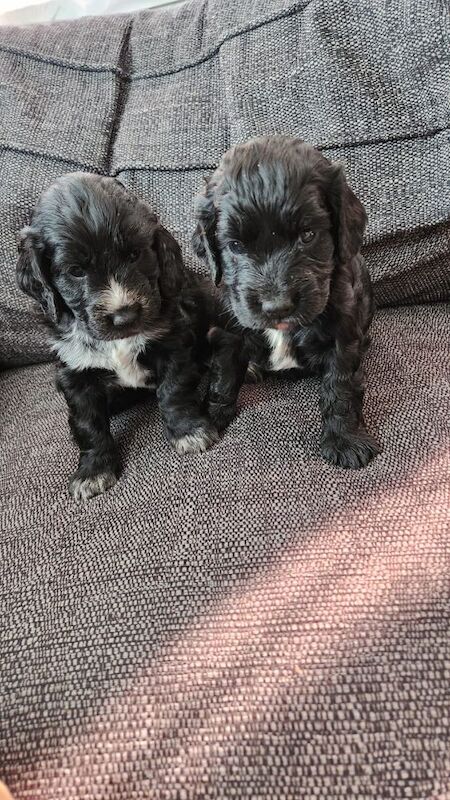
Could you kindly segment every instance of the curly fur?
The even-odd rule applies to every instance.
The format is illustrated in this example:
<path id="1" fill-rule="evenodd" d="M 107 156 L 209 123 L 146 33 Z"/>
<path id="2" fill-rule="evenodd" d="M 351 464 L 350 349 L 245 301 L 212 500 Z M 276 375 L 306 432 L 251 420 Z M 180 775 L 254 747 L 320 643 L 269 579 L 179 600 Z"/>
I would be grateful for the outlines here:
<path id="1" fill-rule="evenodd" d="M 197 389 L 207 352 L 207 333 L 210 315 L 210 296 L 201 283 L 185 271 L 177 242 L 160 224 L 148 206 L 130 193 L 115 179 L 76 172 L 58 179 L 40 198 L 29 226 L 22 231 L 17 273 L 19 287 L 38 302 L 48 322 L 53 348 L 58 357 L 57 383 L 67 401 L 71 431 L 80 451 L 79 466 L 68 486 L 75 499 L 85 500 L 110 488 L 115 482 L 119 468 L 117 452 L 109 427 L 109 418 L 115 407 L 122 406 L 155 387 L 168 436 L 178 452 L 202 452 L 217 439 L 217 432 L 199 406 Z"/>
<path id="2" fill-rule="evenodd" d="M 311 146 L 293 137 L 268 136 L 253 139 L 228 151 L 196 202 L 197 227 L 193 237 L 194 251 L 208 264 L 216 285 L 221 283 L 224 303 L 229 313 L 229 325 L 235 338 L 238 331 L 253 373 L 259 371 L 297 370 L 297 375 L 316 374 L 321 375 L 322 454 L 330 463 L 352 468 L 366 465 L 379 448 L 365 430 L 362 412 L 364 376 L 361 360 L 368 343 L 367 333 L 373 313 L 373 300 L 370 280 L 360 251 L 366 220 L 366 213 L 360 201 L 349 187 L 341 166 L 331 163 Z M 216 353 L 216 373 L 230 382 L 230 364 L 223 366 L 224 343 Z"/>

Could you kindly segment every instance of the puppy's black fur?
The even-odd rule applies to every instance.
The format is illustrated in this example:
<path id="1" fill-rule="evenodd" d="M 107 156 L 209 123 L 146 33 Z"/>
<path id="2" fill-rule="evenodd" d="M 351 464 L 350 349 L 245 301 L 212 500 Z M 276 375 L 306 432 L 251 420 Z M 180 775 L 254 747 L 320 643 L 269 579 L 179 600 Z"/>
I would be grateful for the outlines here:
<path id="1" fill-rule="evenodd" d="M 118 458 L 109 423 L 110 414 L 127 404 L 129 399 L 155 388 L 169 438 L 179 453 L 203 451 L 217 439 L 217 431 L 199 407 L 197 390 L 208 349 L 207 334 L 211 316 L 211 293 L 184 269 L 179 246 L 169 232 L 162 227 L 148 206 L 130 193 L 115 179 L 76 172 L 58 179 L 40 198 L 30 225 L 22 231 L 17 273 L 19 288 L 38 301 L 51 329 L 53 347 L 59 358 L 57 384 L 67 400 L 71 431 L 80 450 L 79 467 L 68 483 L 72 496 L 85 500 L 115 484 L 118 472 Z"/>
<path id="2" fill-rule="evenodd" d="M 341 165 L 332 164 L 311 146 L 293 137 L 269 136 L 251 140 L 228 151 L 196 203 L 198 225 L 192 241 L 196 253 L 207 262 L 217 285 L 222 281 L 224 301 L 230 316 L 229 324 L 235 337 L 238 324 L 253 374 L 260 370 L 296 370 L 297 375 L 321 374 L 321 408 L 323 419 L 322 454 L 330 463 L 352 468 L 363 466 L 378 452 L 377 445 L 365 429 L 362 413 L 364 375 L 361 360 L 368 343 L 367 333 L 373 313 L 373 299 L 370 281 L 360 250 L 366 221 L 365 209 L 347 184 Z M 236 392 L 239 386 L 224 359 L 225 347 L 223 338 L 215 356 L 219 395 L 221 383 L 233 383 Z"/>

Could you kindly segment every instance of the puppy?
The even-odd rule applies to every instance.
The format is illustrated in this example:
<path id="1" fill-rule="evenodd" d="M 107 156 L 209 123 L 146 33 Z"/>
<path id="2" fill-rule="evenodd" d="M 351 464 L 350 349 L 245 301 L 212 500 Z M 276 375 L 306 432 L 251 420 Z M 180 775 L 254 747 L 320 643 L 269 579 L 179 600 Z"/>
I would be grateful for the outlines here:
<path id="1" fill-rule="evenodd" d="M 370 279 L 360 251 L 366 220 L 366 211 L 347 183 L 341 166 L 331 163 L 311 146 L 295 138 L 281 135 L 256 138 L 227 151 L 196 203 L 197 228 L 193 238 L 194 251 L 208 263 L 216 285 L 222 281 L 224 302 L 233 320 L 240 324 L 251 371 L 295 371 L 298 376 L 316 374 L 321 376 L 320 403 L 323 421 L 321 448 L 324 458 L 333 464 L 349 468 L 364 467 L 379 449 L 365 428 L 362 413 L 364 374 L 361 360 L 369 341 L 367 334 L 374 308 Z M 230 375 L 219 350 L 216 369 L 224 382 Z"/>
<path id="2" fill-rule="evenodd" d="M 29 226 L 22 231 L 17 272 L 18 286 L 39 303 L 50 326 L 53 348 L 58 357 L 57 384 L 67 400 L 70 427 L 80 453 L 78 469 L 68 484 L 73 498 L 85 500 L 110 488 L 117 481 L 118 458 L 109 423 L 110 413 L 128 404 L 129 396 L 155 389 L 169 439 L 180 454 L 203 452 L 217 440 L 217 431 L 199 407 L 197 393 L 205 352 L 209 315 L 207 295 L 199 282 L 185 272 L 179 247 L 174 238 L 160 224 L 148 206 L 130 193 L 116 179 L 75 172 L 58 179 L 40 198 Z"/>

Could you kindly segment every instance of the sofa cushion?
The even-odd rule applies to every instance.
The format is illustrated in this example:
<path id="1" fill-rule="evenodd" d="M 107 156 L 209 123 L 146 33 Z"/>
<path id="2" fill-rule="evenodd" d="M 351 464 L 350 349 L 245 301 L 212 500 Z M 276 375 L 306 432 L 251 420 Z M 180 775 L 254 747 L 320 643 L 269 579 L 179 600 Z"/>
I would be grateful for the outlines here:
<path id="1" fill-rule="evenodd" d="M 109 27 L 102 18 L 19 28 L 0 27 L 0 105 L 2 121 L 0 132 L 0 169 L 2 190 L 0 196 L 0 364 L 26 363 L 49 359 L 49 349 L 31 301 L 19 292 L 15 284 L 18 232 L 29 220 L 31 212 L 40 193 L 58 176 L 66 172 L 80 169 L 107 172 L 109 168 L 111 135 L 116 117 L 119 89 L 124 72 L 128 68 L 124 48 L 129 36 L 129 18 L 120 16 Z"/>
<path id="2" fill-rule="evenodd" d="M 31 303 L 15 289 L 16 232 L 27 220 L 39 193 L 59 174 L 73 169 L 96 170 L 119 176 L 152 204 L 180 239 L 187 262 L 193 269 L 202 269 L 190 251 L 194 195 L 201 189 L 203 173 L 213 170 L 225 148 L 258 133 L 280 132 L 298 135 L 321 148 L 327 157 L 344 161 L 352 185 L 367 207 L 369 219 L 365 251 L 380 305 L 447 299 L 450 295 L 448 83 L 449 30 L 442 0 L 428 0 L 420 5 L 413 0 L 396 0 L 388 5 L 359 0 L 349 5 L 337 0 L 271 0 L 260 5 L 251 0 L 199 0 L 173 10 L 26 28 L 0 28 L 1 98 L 4 110 L 0 149 L 3 190 L 0 197 L 0 273 L 3 291 L 0 300 L 0 361 L 10 365 L 48 358 L 48 349 L 31 312 Z"/>
<path id="3" fill-rule="evenodd" d="M 67 495 L 67 477 L 76 465 L 76 451 L 69 438 L 64 402 L 53 387 L 53 366 L 42 365 L 4 372 L 0 379 L 4 408 L 0 422 L 1 547 L 0 568 L 0 676 L 2 711 L 0 718 L 0 773 L 20 800 L 105 800 L 205 798 L 422 798 L 447 796 L 449 723 L 445 666 L 450 656 L 447 602 L 448 594 L 450 499 L 448 340 L 450 335 L 449 305 L 385 310 L 376 315 L 367 362 L 366 416 L 369 429 L 382 441 L 383 453 L 363 471 L 333 469 L 319 458 L 320 421 L 316 381 L 272 381 L 243 390 L 239 414 L 219 444 L 205 455 L 179 458 L 165 440 L 154 401 L 117 417 L 112 424 L 124 461 L 124 475 L 111 491 L 80 506 Z"/>

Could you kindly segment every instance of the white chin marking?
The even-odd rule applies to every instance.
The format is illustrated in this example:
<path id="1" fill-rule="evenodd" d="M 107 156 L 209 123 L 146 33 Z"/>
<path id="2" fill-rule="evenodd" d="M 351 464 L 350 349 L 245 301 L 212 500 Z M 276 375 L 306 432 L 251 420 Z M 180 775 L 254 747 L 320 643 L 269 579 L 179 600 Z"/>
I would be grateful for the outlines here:
<path id="1" fill-rule="evenodd" d="M 101 304 L 107 313 L 112 313 L 125 306 L 132 305 L 141 299 L 138 295 L 112 278 L 107 289 L 102 292 L 101 297 Z"/>
<path id="2" fill-rule="evenodd" d="M 183 455 L 189 453 L 199 453 L 204 452 L 220 439 L 214 428 L 198 428 L 197 430 L 178 439 L 171 439 L 172 443 L 178 454 Z"/>
<path id="3" fill-rule="evenodd" d="M 95 496 L 104 492 L 113 486 L 117 480 L 116 476 L 111 472 L 105 472 L 85 479 L 73 478 L 69 485 L 69 492 L 76 501 L 86 501 Z"/>
<path id="4" fill-rule="evenodd" d="M 292 338 L 289 333 L 280 330 L 270 329 L 266 329 L 265 334 L 271 349 L 269 362 L 271 371 L 279 371 L 300 368 L 295 356 L 295 347 Z"/>

